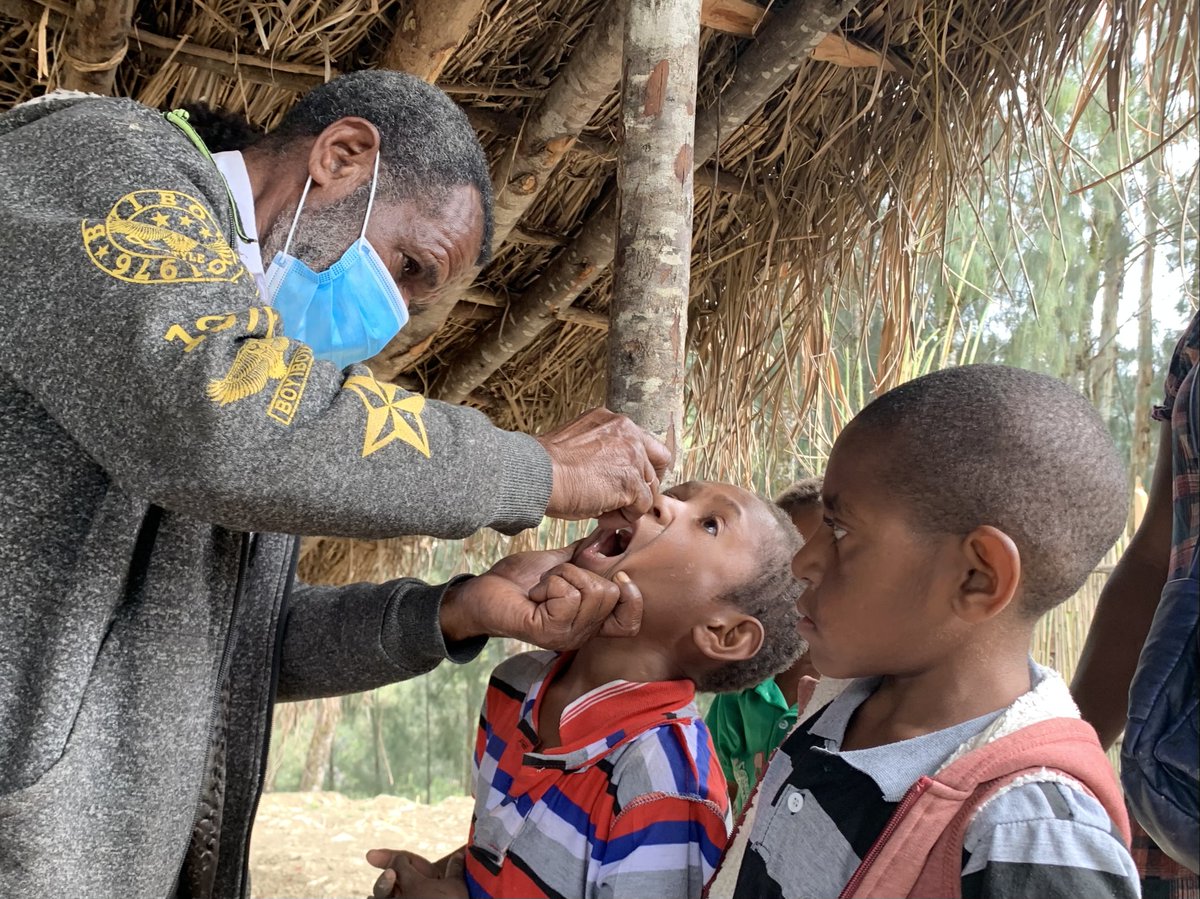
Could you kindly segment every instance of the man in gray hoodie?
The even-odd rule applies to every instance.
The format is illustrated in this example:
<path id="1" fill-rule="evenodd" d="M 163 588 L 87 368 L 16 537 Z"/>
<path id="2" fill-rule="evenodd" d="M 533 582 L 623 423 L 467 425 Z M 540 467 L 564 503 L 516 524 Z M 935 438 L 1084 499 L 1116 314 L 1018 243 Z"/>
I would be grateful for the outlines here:
<path id="1" fill-rule="evenodd" d="M 486 525 L 513 534 L 548 515 L 582 519 L 616 507 L 635 515 L 647 508 L 670 454 L 627 420 L 599 409 L 541 439 L 498 430 L 476 411 L 437 403 L 372 377 L 359 360 L 390 338 L 414 305 L 486 259 L 491 235 L 491 199 L 485 158 L 461 111 L 440 92 L 408 76 L 373 71 L 340 78 L 308 94 L 263 142 L 215 161 L 179 122 L 128 100 L 54 95 L 0 115 L 0 816 L 0 897 L 84 892 L 94 897 L 243 896 L 250 829 L 262 783 L 273 702 L 366 690 L 475 655 L 489 632 L 565 648 L 604 625 L 611 633 L 636 631 L 639 596 L 632 585 L 560 592 L 554 604 L 534 602 L 527 591 L 562 558 L 550 552 L 504 563 L 489 577 L 431 586 L 411 579 L 330 589 L 293 584 L 298 534 L 464 536 Z"/>

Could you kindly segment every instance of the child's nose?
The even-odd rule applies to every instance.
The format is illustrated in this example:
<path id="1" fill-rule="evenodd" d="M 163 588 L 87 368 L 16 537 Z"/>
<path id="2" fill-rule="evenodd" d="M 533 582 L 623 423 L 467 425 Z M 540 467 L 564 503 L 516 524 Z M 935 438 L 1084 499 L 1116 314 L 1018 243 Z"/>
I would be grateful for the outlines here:
<path id="1" fill-rule="evenodd" d="M 792 572 L 797 579 L 806 579 L 815 584 L 819 582 L 824 566 L 825 559 L 833 544 L 833 535 L 831 529 L 823 526 L 816 531 L 804 544 L 793 557 L 792 564 Z"/>
<path id="2" fill-rule="evenodd" d="M 664 526 L 670 523 L 683 505 L 683 501 L 662 493 L 655 495 L 650 512 L 655 518 L 658 523 Z"/>

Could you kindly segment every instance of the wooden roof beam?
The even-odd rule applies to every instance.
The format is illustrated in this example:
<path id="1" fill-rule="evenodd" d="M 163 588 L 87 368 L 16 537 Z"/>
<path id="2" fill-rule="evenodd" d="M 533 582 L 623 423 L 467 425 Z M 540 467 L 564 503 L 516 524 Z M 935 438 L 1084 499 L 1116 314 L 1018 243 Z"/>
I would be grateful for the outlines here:
<path id="1" fill-rule="evenodd" d="M 614 2 L 607 5 L 590 25 L 546 95 L 525 123 L 516 146 L 499 161 L 493 180 L 495 218 L 493 248 L 498 249 L 548 182 L 551 175 L 598 109 L 614 92 L 620 79 L 624 20 L 624 2 Z"/>
<path id="2" fill-rule="evenodd" d="M 415 0 L 397 24 L 381 60 L 381 67 L 411 73 L 430 83 L 435 83 L 454 54 L 470 32 L 471 27 L 484 8 L 486 0 Z"/>
<path id="3" fill-rule="evenodd" d="M 126 56 L 135 0 L 78 0 L 67 27 L 65 41 L 61 52 L 66 64 L 60 86 L 67 89 L 112 95 L 117 67 Z"/>
<path id="4" fill-rule="evenodd" d="M 431 395 L 452 402 L 461 402 L 505 363 L 556 322 L 558 310 L 568 308 L 614 260 L 616 217 L 614 194 L 611 188 L 591 219 L 586 222 L 574 240 L 550 263 L 543 274 L 527 291 L 511 303 L 505 319 L 483 330 L 443 372 L 434 385 Z M 720 142 L 726 139 L 767 101 L 794 73 L 824 37 L 835 29 L 854 5 L 854 0 L 795 0 L 776 14 L 774 25 L 759 36 L 742 57 L 720 103 L 697 117 L 693 165 L 701 167 L 714 155 Z"/>
<path id="5" fill-rule="evenodd" d="M 624 21 L 624 2 L 615 2 L 602 9 L 539 104 L 522 125 L 518 142 L 498 163 L 493 174 L 494 210 L 493 252 L 510 238 L 525 237 L 515 226 L 549 181 L 554 170 L 572 147 L 601 104 L 613 94 L 620 78 Z M 418 315 L 376 359 L 381 371 L 400 371 L 415 359 L 415 349 L 440 329 L 455 305 L 452 296 Z M 475 269 L 462 279 L 468 284 L 479 272 Z M 496 127 L 504 127 L 502 119 L 495 119 Z M 475 115 L 476 122 L 486 118 Z"/>
<path id="6" fill-rule="evenodd" d="M 881 67 L 884 71 L 911 74 L 909 67 L 891 50 L 879 50 L 847 37 L 839 30 L 827 34 L 812 52 L 812 59 L 844 67 Z M 701 12 L 701 25 L 717 31 L 750 38 L 755 37 L 773 15 L 768 9 L 748 0 L 704 0 Z"/>
<path id="7" fill-rule="evenodd" d="M 744 37 L 754 37 L 768 15 L 767 9 L 749 0 L 703 0 L 700 15 L 701 26 L 717 31 Z"/>

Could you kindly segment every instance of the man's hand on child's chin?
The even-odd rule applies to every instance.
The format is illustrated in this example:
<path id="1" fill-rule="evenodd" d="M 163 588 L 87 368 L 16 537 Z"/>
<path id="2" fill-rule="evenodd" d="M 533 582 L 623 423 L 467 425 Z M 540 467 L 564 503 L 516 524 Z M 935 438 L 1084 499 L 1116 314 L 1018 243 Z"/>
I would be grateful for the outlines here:
<path id="1" fill-rule="evenodd" d="M 468 893 L 464 876 L 464 848 L 435 863 L 413 853 L 396 850 L 374 849 L 367 852 L 367 860 L 371 865 L 384 869 L 373 888 L 373 899 L 389 899 L 393 897 L 413 897 L 417 899 L 467 899 Z"/>
<path id="2" fill-rule="evenodd" d="M 552 569 L 529 593 L 530 600 L 540 604 L 533 613 L 549 632 L 561 631 L 563 640 L 570 643 L 554 648 L 575 648 L 597 632 L 602 636 L 635 636 L 640 629 L 643 605 L 640 591 L 625 572 L 618 572 L 612 581 L 598 574 L 578 567 L 569 562 Z"/>
<path id="3" fill-rule="evenodd" d="M 506 558 L 484 574 L 452 586 L 444 598 L 440 612 L 441 627 L 447 640 L 460 640 L 482 635 L 511 637 L 549 649 L 564 650 L 576 648 L 597 633 L 607 636 L 634 636 L 641 627 L 642 597 L 636 585 L 621 572 L 614 582 L 561 560 L 570 549 L 563 550 L 520 554 Z M 539 579 L 527 586 L 532 571 L 537 571 Z M 544 563 L 556 557 L 560 560 L 547 567 Z"/>
<path id="4" fill-rule="evenodd" d="M 520 552 L 505 557 L 496 562 L 486 573 L 504 578 L 526 593 L 539 583 L 555 567 L 571 560 L 580 540 L 560 549 Z"/>

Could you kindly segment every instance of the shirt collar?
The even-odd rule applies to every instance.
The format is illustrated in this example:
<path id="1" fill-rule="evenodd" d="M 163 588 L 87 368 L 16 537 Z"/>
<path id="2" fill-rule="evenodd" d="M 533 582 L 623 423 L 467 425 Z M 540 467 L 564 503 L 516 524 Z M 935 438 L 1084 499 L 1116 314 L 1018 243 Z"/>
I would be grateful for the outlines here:
<path id="1" fill-rule="evenodd" d="M 809 732 L 824 742 L 814 747 L 819 751 L 838 755 L 847 763 L 871 777 L 880 788 L 886 801 L 897 802 L 921 775 L 932 775 L 943 767 L 957 747 L 981 732 L 1005 713 L 1006 709 L 997 710 L 938 731 L 894 743 L 862 750 L 843 751 L 841 747 L 849 722 L 858 708 L 878 687 L 881 677 L 853 680 L 812 725 Z M 1036 689 L 1050 672 L 1029 659 L 1031 689 Z"/>
<path id="2" fill-rule="evenodd" d="M 224 151 L 213 154 L 214 163 L 229 187 L 246 235 L 250 238 L 249 242 L 237 240 L 240 259 L 243 265 L 254 277 L 261 293 L 265 284 L 265 271 L 258 237 L 253 190 L 242 153 L 237 151 Z"/>
<path id="3" fill-rule="evenodd" d="M 695 687 L 693 681 L 685 679 L 650 683 L 615 680 L 592 690 L 570 703 L 563 711 L 559 726 L 560 746 L 544 752 L 527 752 L 524 758 L 525 763 L 537 767 L 575 770 L 591 766 L 615 749 L 649 729 L 668 721 L 688 722 L 700 716 L 694 703 Z M 532 684 L 522 705 L 520 728 L 527 736 L 536 737 L 536 724 L 545 687 L 555 679 L 573 655 L 565 652 L 550 660 L 541 676 Z"/>

